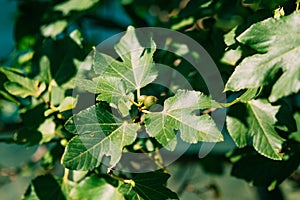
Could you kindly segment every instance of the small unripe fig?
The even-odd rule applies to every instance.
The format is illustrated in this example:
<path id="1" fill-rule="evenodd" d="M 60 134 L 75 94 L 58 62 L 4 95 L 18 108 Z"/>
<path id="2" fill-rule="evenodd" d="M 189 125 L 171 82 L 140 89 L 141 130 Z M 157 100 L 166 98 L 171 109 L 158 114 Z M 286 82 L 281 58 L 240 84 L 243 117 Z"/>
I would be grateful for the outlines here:
<path id="1" fill-rule="evenodd" d="M 145 107 L 148 108 L 149 108 L 156 103 L 158 99 L 154 96 L 146 96 L 146 97 L 143 102 Z"/>
<path id="2" fill-rule="evenodd" d="M 68 141 L 66 139 L 62 139 L 60 142 L 61 145 L 65 147 L 67 146 Z"/>
<path id="3" fill-rule="evenodd" d="M 143 106 L 142 109 L 147 109 L 151 107 L 152 105 L 156 103 L 158 99 L 154 96 L 141 95 L 138 100 L 138 104 L 141 106 Z"/>

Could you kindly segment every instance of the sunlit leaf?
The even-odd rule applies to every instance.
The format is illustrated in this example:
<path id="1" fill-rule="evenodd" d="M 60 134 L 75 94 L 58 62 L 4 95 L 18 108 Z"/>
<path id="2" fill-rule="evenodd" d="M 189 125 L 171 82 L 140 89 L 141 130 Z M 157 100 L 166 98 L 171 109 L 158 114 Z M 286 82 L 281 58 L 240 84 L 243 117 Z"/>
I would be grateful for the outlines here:
<path id="1" fill-rule="evenodd" d="M 68 24 L 66 20 L 60 20 L 58 21 L 57 21 L 48 25 L 45 25 L 41 27 L 41 31 L 44 36 L 46 37 L 50 37 L 54 38 L 66 28 Z"/>
<path id="2" fill-rule="evenodd" d="M 157 75 L 157 71 L 154 67 L 153 59 L 152 57 L 155 50 L 156 46 L 153 40 L 151 38 L 150 44 L 150 48 L 145 48 L 141 46 L 136 36 L 134 27 L 129 26 L 126 33 L 116 45 L 115 49 L 118 54 L 122 59 L 123 63 L 107 55 L 100 53 L 95 50 L 94 55 L 94 62 L 93 67 L 96 73 L 102 76 L 107 77 L 115 77 L 121 79 L 125 82 L 127 89 L 132 90 L 141 88 L 147 85 L 156 79 Z"/>
<path id="3" fill-rule="evenodd" d="M 54 121 L 52 120 L 54 119 L 49 118 L 47 119 L 39 126 L 38 131 L 40 131 L 42 134 L 42 141 L 41 139 L 40 143 L 44 143 L 48 142 L 55 137 L 55 129 L 56 125 Z"/>
<path id="4" fill-rule="evenodd" d="M 73 109 L 76 106 L 77 100 L 76 98 L 69 96 L 67 97 L 65 97 L 63 101 L 61 103 L 57 108 L 59 112 L 62 112 Z"/>
<path id="5" fill-rule="evenodd" d="M 254 24 L 237 38 L 239 42 L 249 46 L 258 52 L 257 54 L 246 58 L 239 64 L 231 76 L 226 85 L 226 90 L 236 91 L 247 88 L 256 88 L 260 86 L 265 85 L 275 80 L 279 71 L 282 70 L 282 74 L 273 86 L 269 99 L 273 102 L 283 97 L 299 91 L 300 87 L 300 57 L 298 56 L 300 53 L 300 29 L 298 28 L 300 25 L 300 13 L 296 12 L 288 16 L 278 19 L 270 18 L 261 22 Z"/>
<path id="6" fill-rule="evenodd" d="M 217 108 L 221 105 L 212 100 L 208 97 L 199 92 L 193 91 L 178 90 L 174 97 L 169 98 L 165 102 L 163 111 L 159 112 L 153 112 L 146 114 L 145 119 L 146 129 L 148 133 L 169 150 L 173 150 L 175 147 L 177 142 L 176 139 L 175 130 L 179 130 L 182 139 L 186 142 L 191 143 L 195 143 L 200 141 L 211 142 L 215 142 L 222 141 L 223 137 L 219 130 L 214 122 L 208 114 L 197 116 L 193 111 L 201 109 L 210 108 Z"/>
<path id="7" fill-rule="evenodd" d="M 82 35 L 80 31 L 76 29 L 77 30 L 72 31 L 70 34 L 70 36 L 73 40 L 78 46 L 82 47 L 82 42 L 83 38 Z"/>
<path id="8" fill-rule="evenodd" d="M 46 88 L 46 87 L 45 83 L 41 83 L 37 80 L 30 79 L 17 74 L 9 70 L 0 67 L 0 71 L 5 74 L 9 81 L 4 84 L 5 89 L 10 93 L 16 96 L 19 96 L 23 98 L 30 96 L 38 97 Z"/>
<path id="9" fill-rule="evenodd" d="M 70 0 L 63 2 L 55 6 L 54 9 L 55 11 L 59 11 L 63 12 L 64 15 L 69 15 L 71 11 L 82 11 L 90 8 L 96 4 L 100 0 Z"/>

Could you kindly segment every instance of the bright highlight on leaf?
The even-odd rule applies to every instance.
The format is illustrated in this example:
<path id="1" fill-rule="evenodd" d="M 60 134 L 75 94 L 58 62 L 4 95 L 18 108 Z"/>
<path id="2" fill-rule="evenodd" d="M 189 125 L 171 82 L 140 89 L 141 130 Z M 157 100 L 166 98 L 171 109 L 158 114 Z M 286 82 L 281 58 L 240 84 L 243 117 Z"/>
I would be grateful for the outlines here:
<path id="1" fill-rule="evenodd" d="M 199 92 L 193 91 L 178 90 L 174 97 L 169 98 L 165 102 L 163 111 L 159 112 L 153 112 L 146 115 L 145 119 L 146 129 L 150 136 L 155 137 L 157 140 L 159 142 L 169 150 L 174 150 L 177 143 L 176 139 L 175 130 L 179 130 L 182 139 L 186 142 L 191 143 L 195 143 L 201 141 L 210 142 L 214 142 L 223 141 L 223 137 L 219 130 L 214 122 L 208 114 L 197 116 L 193 111 L 201 109 L 210 108 L 217 108 L 222 106 Z"/>
<path id="2" fill-rule="evenodd" d="M 42 26 L 41 29 L 42 34 L 46 37 L 51 37 L 55 39 L 56 36 L 60 33 L 66 28 L 68 24 L 66 20 L 60 20 L 62 21 L 58 21 L 51 24 Z"/>
<path id="3" fill-rule="evenodd" d="M 141 46 L 136 36 L 135 31 L 133 27 L 129 26 L 126 33 L 116 45 L 115 48 L 116 51 L 121 58 L 123 62 L 121 62 L 107 55 L 101 53 L 95 50 L 94 55 L 94 61 L 93 66 L 94 70 L 98 75 L 106 77 L 113 77 L 121 79 L 125 82 L 128 90 L 139 89 L 147 85 L 156 79 L 157 75 L 157 71 L 154 66 L 153 59 L 153 53 L 155 52 L 156 46 L 153 40 L 151 38 L 149 48 L 145 48 Z"/>
<path id="4" fill-rule="evenodd" d="M 226 91 L 237 91 L 248 88 L 256 88 L 260 86 L 265 85 L 275 80 L 279 71 L 282 70 L 282 74 L 273 86 L 269 100 L 274 102 L 281 98 L 297 92 L 300 90 L 300 31 L 300 13 L 296 12 L 288 16 L 278 19 L 270 18 L 261 22 L 254 24 L 237 38 L 239 42 L 249 46 L 258 52 L 257 54 L 246 58 L 237 66 L 226 85 Z"/>
<path id="5" fill-rule="evenodd" d="M 82 11 L 90 8 L 96 4 L 100 0 L 68 0 L 68 1 L 61 3 L 55 6 L 54 9 L 55 11 L 59 11 L 63 12 L 64 15 L 69 15 L 71 11 Z"/>
<path id="6" fill-rule="evenodd" d="M 30 79 L 17 74 L 9 70 L 0 67 L 0 71 L 5 74 L 9 81 L 7 81 L 4 85 L 5 89 L 10 93 L 14 95 L 19 96 L 23 98 L 25 98 L 29 96 L 33 96 L 36 97 L 40 96 L 42 92 L 46 89 L 46 87 L 45 83 L 41 83 L 37 80 Z"/>

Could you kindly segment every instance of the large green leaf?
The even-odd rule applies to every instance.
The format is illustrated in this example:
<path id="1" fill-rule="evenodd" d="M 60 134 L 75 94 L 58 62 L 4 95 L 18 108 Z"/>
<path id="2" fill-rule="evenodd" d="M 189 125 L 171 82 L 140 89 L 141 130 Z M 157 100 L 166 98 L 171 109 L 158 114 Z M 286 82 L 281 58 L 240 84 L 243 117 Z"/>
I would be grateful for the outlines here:
<path id="1" fill-rule="evenodd" d="M 252 142 L 252 144 L 257 151 L 261 154 L 269 158 L 277 160 L 281 160 L 282 156 L 281 152 L 284 139 L 279 136 L 275 129 L 275 125 L 277 121 L 276 116 L 279 110 L 279 106 L 274 106 L 269 103 L 265 100 L 252 100 L 248 101 L 246 105 L 240 104 L 234 105 L 230 111 L 228 116 L 226 120 L 227 124 L 228 131 L 238 147 L 240 148 L 244 147 Z"/>
<path id="2" fill-rule="evenodd" d="M 4 86 L 7 91 L 12 94 L 24 98 L 28 96 L 32 96 L 37 97 L 46 89 L 46 85 L 43 83 L 41 83 L 37 80 L 30 79 L 17 74 L 9 70 L 2 68 L 0 68 L 0 72 L 4 73 L 8 79 L 9 81 L 10 82 L 5 82 Z"/>
<path id="3" fill-rule="evenodd" d="M 273 86 L 269 99 L 273 102 L 282 97 L 298 92 L 300 88 L 300 28 L 299 30 L 300 22 L 300 13 L 296 12 L 288 16 L 278 19 L 270 18 L 261 22 L 254 24 L 237 38 L 239 42 L 249 46 L 258 52 L 257 54 L 246 58 L 239 64 L 231 76 L 226 85 L 226 90 L 236 91 L 247 88 L 256 88 L 260 86 L 265 85 L 274 80 L 277 75 L 279 70 L 282 70 L 282 74 Z"/>
<path id="4" fill-rule="evenodd" d="M 67 146 L 61 162 L 68 168 L 78 170 L 90 170 L 98 166 L 101 162 L 104 156 L 110 156 L 110 164 L 113 166 L 120 160 L 123 147 L 129 145 L 135 141 L 137 135 L 136 131 L 139 129 L 139 125 L 131 123 L 131 120 L 128 121 L 117 117 L 110 113 L 107 104 L 99 103 L 75 115 L 68 120 L 65 126 L 67 130 L 78 135 L 72 138 Z"/>
<path id="5" fill-rule="evenodd" d="M 143 87 L 155 80 L 157 76 L 157 71 L 154 67 L 153 59 L 152 59 L 156 46 L 152 38 L 150 41 L 150 48 L 145 48 L 141 46 L 137 38 L 135 33 L 135 29 L 131 26 L 129 26 L 126 33 L 115 46 L 115 50 L 121 58 L 123 62 L 119 62 L 119 61 L 109 56 L 99 52 L 95 50 L 94 55 L 94 60 L 93 67 L 96 73 L 105 77 L 114 77 L 122 79 L 125 82 L 126 86 L 129 90 L 138 89 Z"/>
<path id="6" fill-rule="evenodd" d="M 208 108 L 215 108 L 222 107 L 218 103 L 212 100 L 208 97 L 199 92 L 194 91 L 178 90 L 174 97 L 169 98 L 165 102 L 163 111 L 159 112 L 152 112 L 146 115 L 145 119 L 146 129 L 150 136 L 155 137 L 157 141 L 170 150 L 174 149 L 177 143 L 176 139 L 175 130 L 179 130 L 183 141 L 190 143 L 195 143 L 199 141 L 212 142 L 222 141 L 223 137 L 219 130 L 214 122 L 208 114 L 198 116 L 193 112 L 196 110 Z"/>
<path id="7" fill-rule="evenodd" d="M 75 186 L 71 189 L 70 194 L 71 199 L 80 199 L 97 200 L 101 199 L 112 200 L 120 200 L 122 199 L 122 195 L 118 192 L 117 188 L 114 187 L 108 183 L 107 182 L 104 178 L 100 178 L 95 175 L 91 175 L 93 176 L 88 177 Z"/>

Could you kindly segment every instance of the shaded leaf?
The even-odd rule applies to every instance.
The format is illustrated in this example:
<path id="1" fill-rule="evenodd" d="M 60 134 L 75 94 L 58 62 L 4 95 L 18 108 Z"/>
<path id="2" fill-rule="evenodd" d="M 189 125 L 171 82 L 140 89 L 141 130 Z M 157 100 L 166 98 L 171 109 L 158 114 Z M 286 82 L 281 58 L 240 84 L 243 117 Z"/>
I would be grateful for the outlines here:
<path id="1" fill-rule="evenodd" d="M 294 140 L 298 142 L 300 142 L 300 112 L 299 114 L 298 112 L 294 114 L 294 118 L 296 122 L 297 128 L 297 130 L 293 132 L 289 135 L 289 138 Z"/>
<path id="2" fill-rule="evenodd" d="M 239 64 L 231 76 L 226 85 L 226 90 L 236 91 L 247 88 L 256 88 L 260 86 L 265 85 L 274 80 L 279 70 L 282 70 L 282 74 L 273 86 L 269 99 L 273 102 L 283 97 L 299 91 L 300 87 L 300 57 L 298 56 L 300 52 L 300 29 L 298 28 L 300 24 L 300 13 L 296 12 L 288 16 L 278 19 L 270 18 L 261 22 L 254 24 L 237 38 L 239 42 L 249 46 L 258 52 L 257 54 L 246 58 Z"/>
<path id="3" fill-rule="evenodd" d="M 14 103 L 19 106 L 20 104 L 20 103 L 15 97 L 8 93 L 4 91 L 1 91 L 0 89 L 0 96 L 1 96 L 9 101 Z"/>
<path id="4" fill-rule="evenodd" d="M 14 135 L 14 139 L 16 143 L 24 144 L 25 143 L 31 146 L 39 143 L 42 138 L 42 134 L 38 131 L 39 126 L 45 121 L 44 113 L 45 109 L 45 104 L 39 104 L 33 108 L 28 110 L 25 112 L 20 114 L 23 123 L 25 127 L 17 131 Z"/>
<path id="5" fill-rule="evenodd" d="M 56 37 L 56 40 L 50 39 L 45 39 L 39 48 L 39 52 L 36 52 L 37 56 L 41 55 L 42 56 L 46 56 L 49 60 L 51 75 L 52 79 L 54 79 L 56 84 L 55 85 L 61 86 L 65 84 L 71 80 L 77 73 L 77 65 L 75 65 L 74 61 L 79 59 L 79 60 L 83 59 L 85 54 L 81 48 L 74 42 L 74 40 L 69 37 Z M 41 60 L 40 62 L 35 64 L 41 64 Z"/>
<path id="6" fill-rule="evenodd" d="M 39 67 L 40 65 L 40 72 L 37 78 L 37 79 L 47 83 L 51 83 L 50 82 L 52 79 L 51 71 L 50 62 L 49 58 L 46 56 L 42 56 L 40 60 Z"/>
<path id="7" fill-rule="evenodd" d="M 269 159 L 258 154 L 253 151 L 249 151 L 249 149 L 243 149 L 236 151 L 232 157 L 233 159 L 237 158 L 237 161 L 234 162 L 231 174 L 233 176 L 244 179 L 252 184 L 256 186 L 268 187 L 271 188 L 280 184 L 284 180 L 288 177 L 296 170 L 300 163 L 299 154 L 297 153 L 291 156 L 288 160 L 278 161 Z M 299 152 L 299 148 L 298 150 L 294 149 Z"/>
<path id="8" fill-rule="evenodd" d="M 282 149 L 282 144 L 285 140 L 279 136 L 275 129 L 275 125 L 277 121 L 276 116 L 279 110 L 279 106 L 274 106 L 269 103 L 265 100 L 251 100 L 245 105 L 241 105 L 241 104 L 233 106 L 231 111 L 226 119 L 227 127 L 229 133 L 239 148 L 244 147 L 252 142 L 252 144 L 257 151 L 261 154 L 271 159 L 278 160 L 282 160 L 282 154 L 280 153 Z"/>
<path id="9" fill-rule="evenodd" d="M 134 182 L 133 190 L 140 196 L 145 200 L 153 200 L 158 199 L 162 200 L 173 199 L 179 199 L 176 193 L 173 192 L 165 186 L 166 183 L 170 176 L 169 174 L 164 173 L 161 171 L 156 171 L 154 172 L 142 173 L 138 174 L 132 179 Z"/>
<path id="10" fill-rule="evenodd" d="M 45 82 L 40 84 L 39 80 L 34 80 L 24 77 L 4 68 L 0 68 L 0 71 L 5 74 L 9 81 L 10 82 L 5 82 L 4 86 L 7 91 L 12 94 L 24 98 L 30 96 L 38 97 L 46 88 Z"/>
<path id="11" fill-rule="evenodd" d="M 159 112 L 153 112 L 146 114 L 145 119 L 146 129 L 150 136 L 155 137 L 157 141 L 170 150 L 174 149 L 177 143 L 176 139 L 175 130 L 179 130 L 183 141 L 190 143 L 195 143 L 199 141 L 211 142 L 215 142 L 222 141 L 223 137 L 216 125 L 209 115 L 205 114 L 200 116 L 195 115 L 194 111 L 196 110 L 208 108 L 217 108 L 222 106 L 208 97 L 199 92 L 194 91 L 178 90 L 174 97 L 169 98 L 165 102 L 163 111 Z"/>
<path id="12" fill-rule="evenodd" d="M 28 146 L 32 146 L 37 144 L 41 141 L 42 137 L 42 134 L 38 131 L 34 129 L 24 128 L 15 133 L 13 138 L 15 143 L 22 144 L 27 144 Z"/>
<path id="13" fill-rule="evenodd" d="M 98 103 L 98 104 L 80 112 L 69 119 L 64 127 L 70 132 L 78 135 L 72 138 L 67 146 L 61 162 L 68 168 L 78 170 L 90 170 L 98 166 L 101 162 L 104 156 L 110 156 L 110 164 L 115 165 L 120 160 L 123 147 L 132 144 L 136 138 L 136 131 L 140 128 L 138 124 L 134 124 L 130 122 L 115 116 L 109 112 L 109 107 L 102 103 Z"/>
<path id="14" fill-rule="evenodd" d="M 60 188 L 60 184 L 52 175 L 48 174 L 47 175 L 43 175 L 38 177 L 34 179 L 28 188 L 23 198 L 24 200 L 31 199 L 47 200 L 51 200 L 55 199 L 60 200 L 64 200 L 66 199 Z"/>

